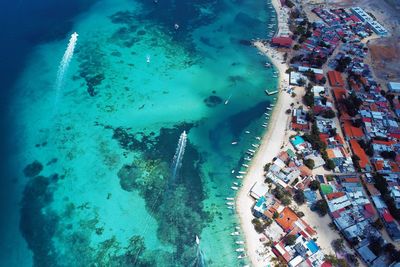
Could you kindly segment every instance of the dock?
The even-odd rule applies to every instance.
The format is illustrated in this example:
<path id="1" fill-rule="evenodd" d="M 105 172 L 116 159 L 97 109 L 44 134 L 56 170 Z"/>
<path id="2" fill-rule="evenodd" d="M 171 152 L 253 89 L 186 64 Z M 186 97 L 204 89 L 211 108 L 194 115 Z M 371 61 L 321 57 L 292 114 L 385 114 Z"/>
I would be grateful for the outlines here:
<path id="1" fill-rule="evenodd" d="M 277 91 L 279 90 L 271 91 L 265 90 L 265 93 L 268 95 L 273 95 L 279 92 Z"/>

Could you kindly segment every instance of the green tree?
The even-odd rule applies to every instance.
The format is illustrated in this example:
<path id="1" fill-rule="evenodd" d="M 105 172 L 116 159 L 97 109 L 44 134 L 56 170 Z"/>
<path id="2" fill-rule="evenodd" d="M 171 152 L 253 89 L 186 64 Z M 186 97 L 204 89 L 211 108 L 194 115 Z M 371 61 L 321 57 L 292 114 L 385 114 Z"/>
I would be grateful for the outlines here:
<path id="1" fill-rule="evenodd" d="M 332 246 L 336 252 L 343 252 L 345 247 L 344 246 L 344 240 L 340 238 L 338 239 L 336 239 L 332 241 Z"/>
<path id="2" fill-rule="evenodd" d="M 325 216 L 328 212 L 328 206 L 325 200 L 321 199 L 322 200 L 318 200 L 314 205 L 314 209 L 317 211 L 320 216 Z"/>
<path id="3" fill-rule="evenodd" d="M 297 240 L 296 236 L 292 235 L 293 234 L 288 234 L 284 239 L 285 244 L 290 246 L 295 244 L 296 238 Z"/>
<path id="4" fill-rule="evenodd" d="M 315 191 L 319 190 L 320 184 L 320 182 L 316 180 L 314 180 L 310 182 L 309 187 L 311 190 Z"/>
<path id="5" fill-rule="evenodd" d="M 308 168 L 312 170 L 313 168 L 314 170 L 315 164 L 315 163 L 313 159 L 307 159 L 303 161 L 304 165 L 308 167 Z"/>
<path id="6" fill-rule="evenodd" d="M 303 190 L 299 189 L 298 188 L 295 192 L 293 199 L 294 199 L 296 203 L 300 205 L 304 204 L 305 200 L 305 196 Z"/>

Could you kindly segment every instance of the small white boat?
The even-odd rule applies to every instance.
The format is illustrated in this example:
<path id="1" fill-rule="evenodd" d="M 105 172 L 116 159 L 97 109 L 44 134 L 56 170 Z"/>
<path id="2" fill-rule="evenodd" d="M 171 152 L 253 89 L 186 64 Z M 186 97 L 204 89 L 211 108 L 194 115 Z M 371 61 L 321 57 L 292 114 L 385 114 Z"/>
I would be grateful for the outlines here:
<path id="1" fill-rule="evenodd" d="M 273 107 L 276 105 L 272 104 L 269 106 Z"/>
<path id="2" fill-rule="evenodd" d="M 229 235 L 235 236 L 238 236 L 240 233 L 236 231 L 237 232 L 233 232 Z"/>
<path id="3" fill-rule="evenodd" d="M 235 186 L 232 186 L 231 189 L 236 190 L 240 189 L 239 188 Z"/>
<path id="4" fill-rule="evenodd" d="M 239 241 L 234 242 L 237 244 L 244 244 L 244 241 L 239 240 Z"/>
<path id="5" fill-rule="evenodd" d="M 178 30 L 179 28 L 179 24 L 175 23 L 174 26 L 175 30 Z"/>
<path id="6" fill-rule="evenodd" d="M 255 153 L 255 150 L 249 149 L 247 150 L 250 152 Z"/>
<path id="7" fill-rule="evenodd" d="M 267 128 L 268 126 L 264 124 L 263 123 L 262 127 Z"/>
<path id="8" fill-rule="evenodd" d="M 244 164 L 242 164 L 242 166 L 248 168 L 249 166 L 250 165 Z"/>
<path id="9" fill-rule="evenodd" d="M 232 183 L 236 186 L 239 186 L 239 183 L 235 182 Z"/>
<path id="10" fill-rule="evenodd" d="M 261 137 L 257 137 L 259 136 L 255 137 L 255 139 L 260 140 L 261 140 Z"/>
<path id="11" fill-rule="evenodd" d="M 240 171 L 237 173 L 242 174 L 246 174 L 246 172 L 244 171 Z"/>
<path id="12" fill-rule="evenodd" d="M 249 131 L 245 131 L 246 134 L 249 134 L 251 132 Z"/>
<path id="13" fill-rule="evenodd" d="M 200 244 L 200 240 L 198 236 L 196 234 L 196 244 L 199 245 Z"/>
<path id="14" fill-rule="evenodd" d="M 247 151 L 246 152 L 246 153 L 252 156 L 253 156 L 254 153 Z"/>
<path id="15" fill-rule="evenodd" d="M 274 75 L 271 77 L 275 78 L 278 78 L 278 75 Z"/>
<path id="16" fill-rule="evenodd" d="M 149 63 L 150 63 L 150 56 L 148 54 L 146 57 L 146 62 Z"/>
<path id="17" fill-rule="evenodd" d="M 240 230 L 240 226 L 236 226 L 235 229 Z"/>
<path id="18" fill-rule="evenodd" d="M 239 259 L 245 258 L 248 256 L 246 254 L 242 254 L 237 257 Z"/>
<path id="19" fill-rule="evenodd" d="M 236 176 L 237 179 L 242 179 L 244 177 L 241 175 Z"/>
<path id="20" fill-rule="evenodd" d="M 226 200 L 234 200 L 234 198 L 232 197 L 227 197 Z"/>
<path id="21" fill-rule="evenodd" d="M 233 168 L 231 172 L 232 174 L 236 172 L 235 171 Z"/>
<path id="22" fill-rule="evenodd" d="M 236 252 L 243 252 L 246 250 L 243 248 L 240 248 L 236 249 Z"/>
<path id="23" fill-rule="evenodd" d="M 233 206 L 235 204 L 232 202 L 227 202 L 225 203 L 229 206 Z"/>
<path id="24" fill-rule="evenodd" d="M 238 143 L 238 142 L 235 141 L 230 144 L 235 145 Z"/>
<path id="25" fill-rule="evenodd" d="M 258 148 L 260 146 L 257 144 L 253 144 L 251 145 L 255 148 Z"/>
<path id="26" fill-rule="evenodd" d="M 227 206 L 227 208 L 232 210 L 233 209 L 235 208 L 232 206 Z"/>
<path id="27" fill-rule="evenodd" d="M 268 110 L 273 110 L 269 107 L 265 108 Z"/>

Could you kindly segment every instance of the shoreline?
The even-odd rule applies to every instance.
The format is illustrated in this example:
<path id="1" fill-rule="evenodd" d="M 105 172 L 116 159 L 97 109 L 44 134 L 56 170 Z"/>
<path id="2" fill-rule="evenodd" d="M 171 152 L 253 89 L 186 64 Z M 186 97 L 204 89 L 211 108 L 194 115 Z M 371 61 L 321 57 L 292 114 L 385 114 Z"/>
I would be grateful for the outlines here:
<path id="1" fill-rule="evenodd" d="M 264 135 L 257 151 L 248 168 L 247 173 L 243 180 L 243 184 L 238 193 L 236 201 L 237 215 L 238 215 L 245 242 L 245 248 L 250 263 L 254 266 L 264 266 L 265 264 L 257 252 L 260 246 L 264 247 L 259 238 L 263 235 L 256 232 L 252 223 L 253 216 L 251 209 L 255 201 L 248 193 L 255 182 L 264 183 L 264 165 L 269 162 L 278 154 L 285 139 L 288 120 L 289 116 L 284 112 L 289 108 L 293 100 L 291 96 L 282 89 L 288 85 L 289 75 L 284 72 L 288 69 L 287 63 L 283 61 L 283 54 L 268 46 L 259 41 L 255 41 L 253 44 L 260 52 L 268 58 L 277 70 L 279 74 L 277 87 L 278 91 L 277 101 L 271 115 L 267 130 Z M 279 17 L 279 5 L 278 0 L 272 0 L 271 2 L 276 12 L 278 25 L 277 34 L 282 27 Z"/>

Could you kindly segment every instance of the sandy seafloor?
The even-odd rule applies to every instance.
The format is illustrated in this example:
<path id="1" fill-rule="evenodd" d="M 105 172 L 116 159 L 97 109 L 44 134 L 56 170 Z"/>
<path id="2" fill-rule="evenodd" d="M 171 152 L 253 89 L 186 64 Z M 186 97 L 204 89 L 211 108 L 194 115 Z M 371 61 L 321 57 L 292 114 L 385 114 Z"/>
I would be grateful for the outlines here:
<path id="1" fill-rule="evenodd" d="M 54 87 L 59 63 L 68 42 L 70 32 L 62 40 L 43 43 L 35 48 L 16 84 L 9 109 L 15 125 L 13 132 L 18 148 L 12 156 L 18 177 L 17 184 L 20 188 L 20 230 L 33 256 L 10 252 L 10 262 L 16 257 L 21 260 L 21 266 L 28 266 L 31 259 L 38 266 L 103 266 L 240 266 L 246 262 L 237 259 L 235 240 L 241 239 L 230 235 L 238 224 L 235 214 L 227 208 L 225 198 L 234 196 L 231 183 L 240 182 L 230 170 L 239 170 L 245 152 L 263 131 L 261 125 L 265 120 L 266 106 L 275 101 L 272 96 L 266 96 L 264 89 L 276 87 L 276 79 L 272 77 L 273 69 L 264 67 L 265 61 L 249 43 L 252 38 L 264 38 L 268 36 L 267 24 L 275 20 L 273 10 L 267 8 L 264 1 L 245 0 L 241 1 L 157 1 L 103 0 L 73 19 L 73 30 L 79 33 L 77 45 L 63 83 L 58 92 Z M 188 131 L 188 142 L 179 176 L 175 181 L 171 182 L 170 167 L 179 137 L 183 130 Z M 16 251 L 16 246 L 27 246 L 16 237 L 9 247 L 11 251 Z M 200 248 L 195 243 L 195 235 L 200 237 Z M 27 165 L 32 168 L 25 176 L 23 171 Z M 174 23 L 180 24 L 176 31 Z M 148 55 L 151 63 L 145 62 Z"/>

